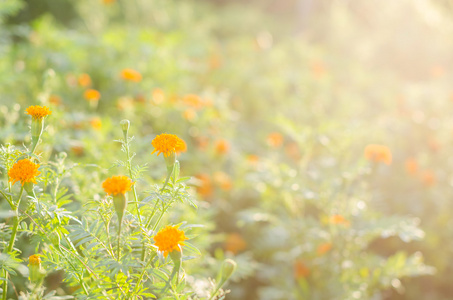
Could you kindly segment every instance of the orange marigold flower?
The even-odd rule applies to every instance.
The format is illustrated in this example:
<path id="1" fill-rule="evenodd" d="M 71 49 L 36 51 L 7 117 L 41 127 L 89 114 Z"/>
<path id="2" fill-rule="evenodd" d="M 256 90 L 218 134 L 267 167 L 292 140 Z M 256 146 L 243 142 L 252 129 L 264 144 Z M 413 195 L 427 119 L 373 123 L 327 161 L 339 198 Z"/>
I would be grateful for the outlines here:
<path id="1" fill-rule="evenodd" d="M 272 132 L 274 133 L 270 133 L 267 138 L 267 143 L 271 146 L 275 148 L 280 147 L 283 143 L 283 137 L 280 133 L 276 132 Z"/>
<path id="2" fill-rule="evenodd" d="M 317 253 L 319 256 L 323 255 L 332 249 L 332 243 L 328 242 L 325 243 L 321 244 L 320 244 L 317 249 Z"/>
<path id="3" fill-rule="evenodd" d="M 157 150 L 159 156 L 162 152 L 166 158 L 167 157 L 170 156 L 172 152 L 179 153 L 179 152 L 183 152 L 187 150 L 187 146 L 185 142 L 180 138 L 175 135 L 171 134 L 167 134 L 165 133 L 155 137 L 152 142 L 153 147 L 155 148 L 153 152 L 150 154 L 154 154 Z"/>
<path id="4" fill-rule="evenodd" d="M 239 233 L 232 233 L 227 236 L 227 237 L 225 241 L 225 250 L 230 252 L 234 254 L 236 254 L 243 250 L 247 248 L 247 243 Z"/>
<path id="5" fill-rule="evenodd" d="M 258 164 L 259 160 L 259 156 L 254 154 L 250 154 L 247 156 L 247 160 L 251 165 L 255 165 L 254 166 Z"/>
<path id="6" fill-rule="evenodd" d="M 100 92 L 94 89 L 89 89 L 84 92 L 84 98 L 88 101 L 98 101 L 101 97 L 101 96 Z"/>
<path id="7" fill-rule="evenodd" d="M 215 151 L 219 154 L 225 154 L 229 151 L 230 147 L 229 143 L 225 140 L 223 139 L 219 139 L 221 140 L 216 141 L 215 147 Z"/>
<path id="8" fill-rule="evenodd" d="M 330 220 L 329 220 L 331 224 L 341 224 L 349 227 L 350 223 L 344 216 L 338 214 L 330 217 Z"/>
<path id="9" fill-rule="evenodd" d="M 405 166 L 406 172 L 412 175 L 416 174 L 418 170 L 418 165 L 417 161 L 413 158 L 408 158 L 405 162 Z"/>
<path id="10" fill-rule="evenodd" d="M 30 256 L 29 257 L 29 265 L 35 266 L 39 266 L 41 264 L 41 260 L 39 256 L 35 254 Z"/>
<path id="11" fill-rule="evenodd" d="M 125 176 L 113 176 L 109 178 L 108 178 L 103 182 L 102 186 L 105 192 L 109 195 L 110 195 L 114 196 L 120 194 L 124 194 L 129 191 L 130 191 L 133 184 L 134 184 L 131 179 Z"/>
<path id="12" fill-rule="evenodd" d="M 124 80 L 129 81 L 140 82 L 142 79 L 142 75 L 137 71 L 133 69 L 127 68 L 128 69 L 123 69 L 121 72 L 121 78 Z"/>
<path id="13" fill-rule="evenodd" d="M 308 277 L 310 273 L 310 269 L 300 260 L 297 260 L 294 264 L 294 277 L 297 279 L 304 278 Z"/>
<path id="14" fill-rule="evenodd" d="M 199 109 L 203 107 L 204 106 L 203 101 L 198 95 L 193 94 L 189 94 L 184 96 L 183 101 L 187 106 L 191 106 L 192 108 Z"/>
<path id="15" fill-rule="evenodd" d="M 41 173 L 38 169 L 40 165 L 34 163 L 28 159 L 24 159 L 16 162 L 8 172 L 9 182 L 15 183 L 19 180 L 22 186 L 26 183 L 31 182 L 36 184 L 36 177 Z"/>
<path id="16" fill-rule="evenodd" d="M 115 2 L 117 0 L 103 0 L 101 1 L 105 4 L 110 4 Z"/>
<path id="17" fill-rule="evenodd" d="M 32 118 L 37 120 L 42 119 L 47 116 L 51 114 L 51 112 L 49 108 L 45 106 L 42 107 L 38 105 L 34 106 L 31 106 L 27 108 L 25 113 L 31 116 L 32 116 Z"/>
<path id="18" fill-rule="evenodd" d="M 89 121 L 91 126 L 95 129 L 98 130 L 102 128 L 102 122 L 100 118 L 94 117 L 96 118 L 93 118 Z"/>
<path id="19" fill-rule="evenodd" d="M 167 226 L 160 230 L 154 237 L 155 245 L 158 247 L 159 251 L 163 252 L 165 257 L 171 252 L 176 250 L 177 251 L 181 251 L 180 245 L 181 246 L 185 245 L 183 242 L 188 239 L 185 235 L 183 231 L 179 229 L 175 226 Z"/>
<path id="20" fill-rule="evenodd" d="M 387 146 L 374 144 L 369 144 L 371 145 L 367 145 L 364 152 L 365 158 L 371 161 L 378 162 L 382 162 L 388 165 L 390 165 L 392 161 L 392 154 L 390 150 Z"/>
<path id="21" fill-rule="evenodd" d="M 212 181 L 211 181 L 210 177 L 206 174 L 200 174 L 196 176 L 195 177 L 200 180 L 200 184 L 197 186 L 196 187 L 197 192 L 202 196 L 207 198 L 208 197 L 212 195 L 213 191 Z"/>
<path id="22" fill-rule="evenodd" d="M 87 87 L 91 86 L 92 82 L 91 78 L 88 74 L 84 73 L 80 75 L 79 74 L 78 81 L 79 85 L 83 87 Z"/>

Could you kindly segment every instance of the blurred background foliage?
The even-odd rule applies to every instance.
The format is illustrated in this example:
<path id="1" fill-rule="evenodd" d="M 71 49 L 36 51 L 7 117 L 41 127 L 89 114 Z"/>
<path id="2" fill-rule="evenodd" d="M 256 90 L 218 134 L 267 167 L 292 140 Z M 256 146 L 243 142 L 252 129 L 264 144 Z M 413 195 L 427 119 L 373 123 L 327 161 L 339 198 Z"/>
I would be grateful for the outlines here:
<path id="1" fill-rule="evenodd" d="M 194 274 L 213 274 L 217 259 L 232 257 L 240 264 L 226 299 L 451 299 L 453 295 L 450 279 L 453 271 L 452 175 L 453 161 L 450 157 L 453 134 L 452 50 L 453 44 L 452 1 L 280 0 L 229 1 L 111 0 L 35 0 L 31 1 L 3 0 L 0 4 L 0 142 L 20 145 L 28 140 L 27 119 L 23 112 L 28 105 L 50 105 L 52 112 L 40 151 L 48 158 L 64 150 L 76 166 L 64 183 L 73 195 L 73 208 L 101 193 L 100 185 L 120 147 L 112 141 L 120 135 L 119 120 L 130 118 L 136 142 L 137 161 L 150 164 L 148 179 L 158 182 L 165 171 L 161 160 L 151 160 L 151 139 L 162 132 L 174 133 L 185 139 L 189 150 L 180 157 L 183 174 L 194 175 L 191 184 L 199 199 L 199 210 L 176 209 L 170 218 L 205 224 L 204 233 L 197 239 L 204 256 L 189 265 Z M 391 152 L 390 161 L 364 158 L 364 149 L 371 144 L 385 145 Z M 126 68 L 137 70 L 143 78 L 137 82 L 121 79 L 120 72 Z M 100 101 L 88 101 L 84 95 L 87 88 L 100 91 Z M 49 289 L 63 289 L 60 272 L 48 284 Z M 23 249 L 34 247 L 23 240 Z"/>

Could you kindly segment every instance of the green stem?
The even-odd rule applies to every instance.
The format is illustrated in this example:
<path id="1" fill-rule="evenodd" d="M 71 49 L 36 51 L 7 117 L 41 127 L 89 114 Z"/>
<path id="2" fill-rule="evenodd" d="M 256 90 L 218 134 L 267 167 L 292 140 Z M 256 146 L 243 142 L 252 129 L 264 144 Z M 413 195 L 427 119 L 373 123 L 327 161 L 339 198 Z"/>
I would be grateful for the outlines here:
<path id="1" fill-rule="evenodd" d="M 14 246 L 16 236 L 19 223 L 19 216 L 18 218 L 20 200 L 21 200 L 24 189 L 22 185 L 20 192 L 19 199 L 18 197 L 17 205 L 14 205 L 14 203 L 10 202 L 11 208 L 15 211 L 15 215 L 13 221 L 13 225 L 12 232 L 9 244 L 6 250 L 6 254 L 7 253 L 11 252 Z M 5 280 L 3 286 L 3 292 L 2 299 L 5 300 L 7 299 L 7 290 L 8 284 L 7 279 L 8 275 L 6 271 L 4 271 L 4 275 Z M 3 196 L 7 196 L 5 195 L 3 194 Z"/>
<path id="2" fill-rule="evenodd" d="M 154 256 L 149 259 L 147 264 L 144 267 L 141 273 L 138 282 L 137 280 L 137 284 L 132 293 L 133 293 L 133 296 L 136 293 L 139 287 L 143 277 L 148 267 L 152 262 L 152 261 L 156 255 L 156 253 Z M 129 292 L 126 297 L 128 297 L 125 299 L 130 299 L 130 297 L 129 297 L 131 292 Z"/>
<path id="3" fill-rule="evenodd" d="M 122 223 L 122 218 L 119 222 L 118 234 L 117 247 L 117 260 L 119 263 L 120 259 L 120 238 Z"/>
<path id="4" fill-rule="evenodd" d="M 19 218 L 18 213 L 19 215 L 19 210 L 18 210 L 21 199 L 24 189 L 24 188 L 22 185 L 20 192 L 20 194 L 18 200 L 17 205 L 15 205 L 15 212 L 14 221 L 11 238 L 7 249 L 7 253 L 12 251 L 12 249 L 13 249 L 16 236 L 19 223 Z"/>

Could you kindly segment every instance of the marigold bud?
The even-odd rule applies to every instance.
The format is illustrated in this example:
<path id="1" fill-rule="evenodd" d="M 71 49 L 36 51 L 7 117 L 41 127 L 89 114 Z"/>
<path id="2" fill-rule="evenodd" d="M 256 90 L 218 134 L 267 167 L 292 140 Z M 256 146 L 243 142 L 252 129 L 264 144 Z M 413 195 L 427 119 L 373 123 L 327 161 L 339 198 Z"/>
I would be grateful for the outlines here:
<path id="1" fill-rule="evenodd" d="M 120 193 L 118 194 L 113 196 L 113 201 L 114 207 L 118 217 L 118 220 L 122 221 L 123 216 L 127 206 L 127 199 L 125 194 Z"/>
<path id="2" fill-rule="evenodd" d="M 237 267 L 237 263 L 231 259 L 225 259 L 222 264 L 221 271 L 221 282 L 224 282 L 229 279 L 236 269 Z"/>
<path id="3" fill-rule="evenodd" d="M 37 284 L 41 281 L 44 275 L 44 273 L 41 267 L 41 260 L 39 256 L 35 254 L 36 255 L 31 255 L 29 258 L 29 280 L 34 283 Z"/>

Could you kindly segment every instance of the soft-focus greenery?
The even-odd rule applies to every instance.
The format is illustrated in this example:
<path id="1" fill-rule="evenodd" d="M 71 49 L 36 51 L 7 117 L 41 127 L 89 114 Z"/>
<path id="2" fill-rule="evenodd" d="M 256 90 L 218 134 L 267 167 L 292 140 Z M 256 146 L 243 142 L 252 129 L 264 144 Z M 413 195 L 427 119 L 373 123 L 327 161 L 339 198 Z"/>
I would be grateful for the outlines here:
<path id="1" fill-rule="evenodd" d="M 93 214 L 104 198 L 101 183 L 109 176 L 126 170 L 116 161 L 125 159 L 122 151 L 120 119 L 130 119 L 134 164 L 146 165 L 137 184 L 143 194 L 164 181 L 167 172 L 162 158 L 152 155 L 151 139 L 164 132 L 178 135 L 186 141 L 188 150 L 179 156 L 182 176 L 191 176 L 189 194 L 196 197 L 197 210 L 185 203 L 175 204 L 163 220 L 165 224 L 196 224 L 193 242 L 202 252 L 184 263 L 186 297 L 205 297 L 214 290 L 213 280 L 224 258 L 233 258 L 238 264 L 225 299 L 430 299 L 447 300 L 453 297 L 449 282 L 453 269 L 449 254 L 453 251 L 451 211 L 453 161 L 449 158 L 453 138 L 451 68 L 453 26 L 448 1 L 388 1 L 376 4 L 371 1 L 314 1 L 314 7 L 283 1 L 279 7 L 257 1 L 253 4 L 158 0 L 114 1 L 40 1 L 41 6 L 11 0 L 0 2 L 0 142 L 20 148 L 30 144 L 29 117 L 23 111 L 30 105 L 47 105 L 53 112 L 46 120 L 47 128 L 37 149 L 45 176 L 38 184 L 46 195 L 58 175 L 62 201 L 58 206 L 76 219 L 94 222 Z M 54 258 L 55 246 L 46 236 L 51 232 L 68 230 L 76 240 L 82 236 L 76 221 L 65 218 L 44 228 L 44 234 L 25 218 L 16 244 L 18 261 L 10 262 L 17 274 L 10 277 L 17 289 L 8 288 L 10 297 L 29 290 L 26 260 L 32 254 L 40 252 L 47 275 L 44 286 L 58 295 L 83 296 L 75 270 Z M 392 163 L 365 159 L 364 149 L 371 144 L 385 145 L 392 153 Z M 8 243 L 11 223 L 7 202 L 1 197 L 1 250 Z M 38 201 L 29 200 L 22 208 L 39 220 L 44 206 L 50 219 L 56 218 L 44 197 Z M 108 275 L 136 286 L 136 269 L 130 264 L 130 274 L 112 266 Z M 141 73 L 142 81 L 126 81 L 119 74 L 128 67 Z M 129 230 L 142 238 L 133 206 L 130 207 Z M 102 96 L 97 103 L 84 99 L 86 89 L 97 89 Z M 84 245 L 85 255 L 97 246 Z M 93 275 L 85 284 L 97 286 Z M 153 291 L 150 279 L 142 285 Z M 97 231 L 85 225 L 85 232 Z M 132 233 L 130 245 L 137 243 Z"/>

